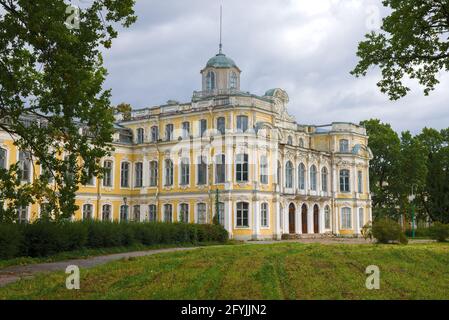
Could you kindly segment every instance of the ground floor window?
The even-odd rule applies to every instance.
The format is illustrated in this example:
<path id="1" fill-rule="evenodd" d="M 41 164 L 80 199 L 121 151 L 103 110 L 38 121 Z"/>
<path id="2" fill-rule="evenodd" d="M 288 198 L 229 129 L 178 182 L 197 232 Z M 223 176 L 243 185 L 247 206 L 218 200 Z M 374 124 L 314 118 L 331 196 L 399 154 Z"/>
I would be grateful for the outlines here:
<path id="1" fill-rule="evenodd" d="M 87 204 L 83 205 L 83 220 L 88 220 L 92 219 L 93 215 L 93 205 L 91 204 Z"/>
<path id="2" fill-rule="evenodd" d="M 164 207 L 164 222 L 172 222 L 172 205 L 170 204 L 165 204 Z"/>
<path id="3" fill-rule="evenodd" d="M 218 220 L 220 224 L 220 225 L 224 226 L 225 207 L 224 203 L 220 202 L 218 204 Z"/>
<path id="4" fill-rule="evenodd" d="M 351 208 L 347 207 L 341 209 L 341 228 L 344 229 L 352 229 L 352 221 Z"/>
<path id="5" fill-rule="evenodd" d="M 133 208 L 133 220 L 137 222 L 140 222 L 140 205 L 135 205 Z"/>
<path id="6" fill-rule="evenodd" d="M 184 203 L 180 205 L 180 214 L 179 218 L 180 222 L 187 223 L 189 222 L 189 205 L 185 203 Z"/>
<path id="7" fill-rule="evenodd" d="M 110 221 L 111 219 L 111 205 L 107 204 L 104 204 L 102 208 L 102 220 L 105 221 Z"/>
<path id="8" fill-rule="evenodd" d="M 238 202 L 237 205 L 237 219 L 236 223 L 237 227 L 249 227 L 249 203 L 245 202 Z"/>
<path id="9" fill-rule="evenodd" d="M 17 218 L 18 223 L 27 223 L 28 221 L 28 206 L 20 206 L 17 210 Z"/>
<path id="10" fill-rule="evenodd" d="M 330 211 L 330 207 L 328 206 L 326 206 L 324 210 L 324 219 L 325 229 L 330 229 L 331 227 L 331 222 Z"/>
<path id="11" fill-rule="evenodd" d="M 122 205 L 120 208 L 120 221 L 126 221 L 124 222 L 128 221 L 128 217 L 129 207 L 126 205 Z"/>
<path id="12" fill-rule="evenodd" d="M 148 216 L 149 222 L 156 222 L 157 220 L 157 210 L 156 205 L 149 205 L 149 218 Z"/>
<path id="13" fill-rule="evenodd" d="M 199 224 L 203 224 L 207 223 L 206 205 L 205 203 L 200 203 L 198 204 L 197 205 L 197 210 L 198 222 Z"/>
<path id="14" fill-rule="evenodd" d="M 266 203 L 262 203 L 261 206 L 261 226 L 264 227 L 269 227 L 268 209 L 268 204 Z"/>

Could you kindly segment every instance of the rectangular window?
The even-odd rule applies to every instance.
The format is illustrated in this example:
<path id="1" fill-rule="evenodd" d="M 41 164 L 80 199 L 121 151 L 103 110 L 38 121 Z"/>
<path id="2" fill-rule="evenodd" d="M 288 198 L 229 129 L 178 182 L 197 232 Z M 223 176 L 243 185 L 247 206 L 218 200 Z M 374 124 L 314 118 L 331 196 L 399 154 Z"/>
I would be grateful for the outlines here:
<path id="1" fill-rule="evenodd" d="M 156 222 L 157 220 L 157 209 L 156 205 L 149 205 L 149 222 Z"/>
<path id="2" fill-rule="evenodd" d="M 166 129 L 165 136 L 167 141 L 172 141 L 173 139 L 173 124 L 168 124 L 166 125 Z"/>
<path id="3" fill-rule="evenodd" d="M 181 185 L 189 185 L 190 181 L 190 166 L 189 159 L 187 158 L 183 158 L 181 161 Z"/>
<path id="4" fill-rule="evenodd" d="M 246 202 L 241 202 L 237 203 L 237 219 L 236 223 L 237 227 L 249 227 L 249 204 Z"/>
<path id="5" fill-rule="evenodd" d="M 159 138 L 158 128 L 157 126 L 153 126 L 152 128 L 151 126 L 151 141 L 153 142 L 157 142 Z"/>
<path id="6" fill-rule="evenodd" d="M 266 156 L 261 156 L 260 161 L 260 182 L 263 184 L 268 184 L 268 161 Z"/>
<path id="7" fill-rule="evenodd" d="M 190 135 L 190 123 L 188 122 L 183 122 L 182 125 L 182 138 L 188 138 Z"/>
<path id="8" fill-rule="evenodd" d="M 165 162 L 165 186 L 172 186 L 173 184 L 173 163 L 170 159 L 166 159 Z"/>
<path id="9" fill-rule="evenodd" d="M 268 210 L 268 204 L 266 203 L 262 203 L 261 206 L 261 227 L 269 227 Z"/>
<path id="10" fill-rule="evenodd" d="M 247 182 L 248 180 L 248 155 L 246 154 L 238 154 L 236 158 L 236 181 L 239 182 Z"/>
<path id="11" fill-rule="evenodd" d="M 217 155 L 216 158 L 216 165 L 215 174 L 216 178 L 215 180 L 216 184 L 224 183 L 226 178 L 226 172 L 225 155 Z"/>
<path id="12" fill-rule="evenodd" d="M 225 210 L 224 212 L 225 207 L 224 203 L 220 202 L 218 204 L 218 220 L 220 224 L 220 225 L 224 226 L 224 222 Z"/>
<path id="13" fill-rule="evenodd" d="M 359 208 L 359 213 L 358 211 L 359 217 L 359 227 L 361 230 L 364 226 L 364 210 L 363 208 Z"/>
<path id="14" fill-rule="evenodd" d="M 127 220 L 128 222 L 128 215 L 129 207 L 126 205 L 122 205 L 120 208 L 120 221 L 126 222 Z"/>
<path id="15" fill-rule="evenodd" d="M 7 165 L 7 151 L 5 149 L 1 148 L 0 149 L 0 169 L 6 169 Z"/>
<path id="16" fill-rule="evenodd" d="M 358 171 L 358 191 L 359 193 L 363 193 L 363 178 L 362 171 Z"/>
<path id="17" fill-rule="evenodd" d="M 28 221 L 28 206 L 19 206 L 17 210 L 17 222 L 20 223 L 27 223 Z"/>
<path id="18" fill-rule="evenodd" d="M 224 117 L 220 117 L 218 118 L 217 119 L 217 129 L 223 136 L 225 133 L 225 119 Z"/>
<path id="19" fill-rule="evenodd" d="M 207 129 L 207 121 L 206 119 L 202 119 L 201 121 L 200 119 L 200 136 L 203 136 Z"/>
<path id="20" fill-rule="evenodd" d="M 93 205 L 89 204 L 85 204 L 84 206 L 83 204 L 83 220 L 91 220 L 93 217 Z"/>
<path id="21" fill-rule="evenodd" d="M 189 221 L 189 205 L 185 203 L 184 203 L 180 205 L 180 212 L 179 221 L 182 223 L 188 223 Z"/>
<path id="22" fill-rule="evenodd" d="M 136 222 L 140 222 L 140 205 L 135 205 L 133 208 L 133 220 Z"/>
<path id="23" fill-rule="evenodd" d="M 142 128 L 138 128 L 137 131 L 137 143 L 140 144 L 144 143 L 144 129 Z"/>
<path id="24" fill-rule="evenodd" d="M 246 116 L 237 116 L 237 131 L 240 132 L 246 132 L 248 129 L 248 117 Z"/>
<path id="25" fill-rule="evenodd" d="M 206 158 L 202 156 L 200 157 L 199 158 L 199 162 L 197 166 L 198 174 L 198 185 L 205 185 L 207 182 L 207 167 Z"/>
<path id="26" fill-rule="evenodd" d="M 112 187 L 112 165 L 113 165 L 112 161 L 104 161 L 104 170 L 105 168 L 103 179 L 103 186 L 106 187 Z"/>
<path id="27" fill-rule="evenodd" d="M 122 162 L 121 165 L 121 187 L 125 188 L 129 188 L 129 163 L 127 162 Z"/>
<path id="28" fill-rule="evenodd" d="M 158 162 L 156 161 L 151 161 L 150 164 L 150 187 L 156 187 L 158 184 Z"/>
<path id="29" fill-rule="evenodd" d="M 170 204 L 165 204 L 164 207 L 164 222 L 172 222 L 172 205 Z"/>
<path id="30" fill-rule="evenodd" d="M 350 184 L 349 186 L 350 180 L 350 174 L 349 170 L 341 170 L 340 173 L 340 192 L 350 192 Z"/>
<path id="31" fill-rule="evenodd" d="M 352 223 L 351 208 L 345 207 L 347 208 L 342 208 L 341 211 L 342 217 L 341 215 L 342 224 L 341 222 L 342 228 L 343 229 L 352 229 Z"/>
<path id="32" fill-rule="evenodd" d="M 31 172 L 31 156 L 29 152 L 21 151 L 19 151 L 19 167 L 21 171 L 21 181 L 28 182 L 30 182 Z"/>
<path id="33" fill-rule="evenodd" d="M 198 221 L 196 221 L 200 224 L 206 224 L 207 222 L 206 204 L 204 203 L 201 203 L 197 204 L 197 213 Z"/>
<path id="34" fill-rule="evenodd" d="M 143 164 L 140 162 L 139 162 L 135 164 L 135 187 L 139 188 L 143 186 Z"/>
<path id="35" fill-rule="evenodd" d="M 102 220 L 105 221 L 110 221 L 112 216 L 111 213 L 111 205 L 105 204 L 107 205 L 103 205 L 102 210 Z"/>

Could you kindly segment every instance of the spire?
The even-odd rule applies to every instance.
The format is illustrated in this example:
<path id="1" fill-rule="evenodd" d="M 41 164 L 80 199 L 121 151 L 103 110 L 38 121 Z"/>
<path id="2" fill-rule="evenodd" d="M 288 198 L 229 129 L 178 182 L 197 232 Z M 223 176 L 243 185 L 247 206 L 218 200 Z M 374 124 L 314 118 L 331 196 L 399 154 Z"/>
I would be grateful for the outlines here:
<path id="1" fill-rule="evenodd" d="M 220 37 L 219 50 L 219 54 L 222 54 L 222 5 L 220 5 Z"/>

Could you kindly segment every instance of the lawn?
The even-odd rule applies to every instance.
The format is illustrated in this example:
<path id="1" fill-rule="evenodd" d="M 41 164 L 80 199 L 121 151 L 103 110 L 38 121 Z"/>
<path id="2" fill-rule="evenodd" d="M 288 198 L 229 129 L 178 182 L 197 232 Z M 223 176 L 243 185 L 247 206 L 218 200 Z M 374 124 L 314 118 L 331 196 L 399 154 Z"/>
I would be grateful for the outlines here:
<path id="1" fill-rule="evenodd" d="M 267 245 L 252 244 L 217 247 L 207 247 L 192 251 L 168 253 L 114 262 L 90 269 L 81 269 L 81 290 L 66 290 L 65 285 L 66 274 L 61 272 L 38 276 L 30 280 L 24 280 L 0 289 L 0 299 L 449 299 L 449 244 L 379 245 L 363 245 L 278 243 Z M 365 270 L 368 265 L 377 265 L 380 269 L 380 290 L 368 290 L 365 286 L 366 277 Z"/>

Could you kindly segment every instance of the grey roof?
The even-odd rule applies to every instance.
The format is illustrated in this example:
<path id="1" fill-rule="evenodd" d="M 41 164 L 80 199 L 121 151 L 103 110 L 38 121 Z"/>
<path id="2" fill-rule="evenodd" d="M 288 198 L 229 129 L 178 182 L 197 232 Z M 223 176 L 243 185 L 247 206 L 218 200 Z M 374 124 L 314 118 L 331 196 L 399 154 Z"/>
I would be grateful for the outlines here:
<path id="1" fill-rule="evenodd" d="M 230 68 L 235 67 L 233 68 L 238 68 L 235 62 L 224 54 L 220 53 L 210 59 L 207 63 L 206 68 L 208 67 L 221 68 Z"/>

